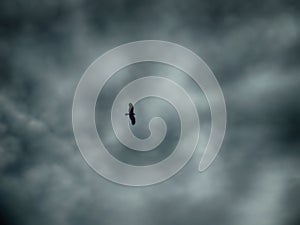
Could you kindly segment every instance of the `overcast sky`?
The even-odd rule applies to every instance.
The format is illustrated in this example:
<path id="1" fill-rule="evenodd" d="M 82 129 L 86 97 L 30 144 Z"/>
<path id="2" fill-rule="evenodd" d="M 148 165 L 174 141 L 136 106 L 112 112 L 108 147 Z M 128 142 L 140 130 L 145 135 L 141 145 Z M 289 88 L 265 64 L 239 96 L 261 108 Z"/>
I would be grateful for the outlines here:
<path id="1" fill-rule="evenodd" d="M 3 0 L 0 4 L 0 224 L 45 225 L 85 224 L 175 225 L 215 224 L 230 225 L 300 225 L 300 138 L 300 62 L 300 3 L 295 0 L 242 1 L 237 0 L 139 1 L 45 1 L 38 0 L 17 1 Z M 72 102 L 76 86 L 84 71 L 95 59 L 108 50 L 121 44 L 144 39 L 156 39 L 174 42 L 189 48 L 203 58 L 215 74 L 222 88 L 226 100 L 228 117 L 226 136 L 219 155 L 210 168 L 202 174 L 197 169 L 205 139 L 201 140 L 200 147 L 189 163 L 174 177 L 160 184 L 136 188 L 122 186 L 111 182 L 97 175 L 86 163 L 77 148 L 72 130 L 71 117 Z M 170 154 L 170 146 L 176 146 L 179 126 L 177 114 L 168 103 L 155 99 L 145 99 L 136 107 L 141 113 L 148 104 L 153 109 L 133 131 L 141 137 L 146 137 L 148 132 L 145 128 L 150 118 L 167 111 L 171 115 L 165 118 L 169 131 L 167 138 L 157 150 L 157 154 L 136 155 L 119 145 L 110 152 L 120 159 L 133 164 L 149 164 L 160 160 Z M 107 145 L 118 145 L 106 120 L 101 119 L 119 88 L 135 77 L 119 80 L 117 73 L 108 84 L 99 99 L 96 109 L 98 130 Z M 202 100 L 197 103 L 200 119 L 204 117 L 204 136 L 208 130 L 206 101 L 201 98 L 202 94 L 188 79 L 182 78 L 183 85 L 189 88 L 191 95 Z M 167 77 L 176 72 L 158 66 L 140 65 L 123 73 L 139 75 L 140 71 L 164 71 Z"/>

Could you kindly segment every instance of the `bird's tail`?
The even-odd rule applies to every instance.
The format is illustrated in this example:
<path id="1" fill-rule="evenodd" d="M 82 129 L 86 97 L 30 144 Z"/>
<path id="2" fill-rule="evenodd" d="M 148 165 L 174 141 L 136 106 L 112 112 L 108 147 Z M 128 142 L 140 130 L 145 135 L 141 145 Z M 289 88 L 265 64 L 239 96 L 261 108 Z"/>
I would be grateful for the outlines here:
<path id="1" fill-rule="evenodd" d="M 128 116 L 129 114 L 130 113 L 125 113 L 125 116 Z"/>

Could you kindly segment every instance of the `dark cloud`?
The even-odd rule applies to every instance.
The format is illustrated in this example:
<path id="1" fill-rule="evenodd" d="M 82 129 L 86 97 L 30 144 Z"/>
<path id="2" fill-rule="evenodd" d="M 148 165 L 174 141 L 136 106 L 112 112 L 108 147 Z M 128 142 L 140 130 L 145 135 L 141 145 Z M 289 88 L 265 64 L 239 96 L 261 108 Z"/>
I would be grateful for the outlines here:
<path id="1" fill-rule="evenodd" d="M 5 0 L 0 3 L 0 212 L 0 224 L 188 224 L 215 224 L 274 225 L 299 224 L 299 190 L 300 186 L 299 137 L 299 86 L 300 4 L 295 0 L 245 1 L 232 0 L 228 1 L 105 1 L 11 1 Z M 130 188 L 112 183 L 97 175 L 85 162 L 76 146 L 72 131 L 71 110 L 74 91 L 81 76 L 91 62 L 106 51 L 123 43 L 143 39 L 159 39 L 175 42 L 189 48 L 201 56 L 213 70 L 221 85 L 226 99 L 228 118 L 227 132 L 220 154 L 210 168 L 203 173 L 198 173 L 197 168 L 209 131 L 209 111 L 201 93 L 189 79 L 174 76 L 175 80 L 183 84 L 196 102 L 203 128 L 199 149 L 189 163 L 171 179 L 160 184 L 142 188 Z M 135 77 L 119 80 L 116 74 L 103 94 L 106 105 L 110 105 L 109 99 L 116 93 L 111 92 Z M 167 103 L 153 102 L 173 115 L 174 123 L 167 121 L 175 127 L 166 139 L 176 145 L 176 114 Z M 143 70 L 150 73 L 159 71 L 170 77 L 170 70 L 160 67 L 153 70 L 144 65 Z M 170 152 L 160 153 L 160 148 L 157 155 L 149 156 L 143 163 L 163 158 Z M 142 158 L 119 153 L 120 158 L 133 162 Z M 146 125 L 132 130 L 139 135 L 147 136 Z M 151 102 L 140 102 L 140 111 Z M 98 113 L 105 113 L 104 109 L 97 105 Z M 99 126 L 109 126 L 100 119 Z M 155 114 L 155 109 L 144 122 Z M 129 73 L 139 71 L 132 69 Z"/>

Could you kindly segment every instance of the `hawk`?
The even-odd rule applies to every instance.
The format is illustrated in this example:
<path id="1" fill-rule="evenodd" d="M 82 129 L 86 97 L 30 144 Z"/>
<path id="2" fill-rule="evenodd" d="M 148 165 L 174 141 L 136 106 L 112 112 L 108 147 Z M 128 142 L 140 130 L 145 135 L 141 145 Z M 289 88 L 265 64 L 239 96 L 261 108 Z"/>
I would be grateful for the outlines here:
<path id="1" fill-rule="evenodd" d="M 129 108 L 128 113 L 125 113 L 126 117 L 127 116 L 129 115 L 130 121 L 131 119 L 131 123 L 133 126 L 136 122 L 135 118 L 134 107 L 132 103 L 129 103 Z"/>

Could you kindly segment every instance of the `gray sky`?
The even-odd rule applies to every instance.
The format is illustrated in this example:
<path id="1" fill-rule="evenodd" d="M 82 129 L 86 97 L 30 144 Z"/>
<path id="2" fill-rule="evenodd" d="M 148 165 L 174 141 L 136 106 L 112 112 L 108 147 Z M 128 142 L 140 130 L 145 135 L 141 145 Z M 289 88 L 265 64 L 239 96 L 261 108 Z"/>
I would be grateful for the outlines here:
<path id="1" fill-rule="evenodd" d="M 295 225 L 300 223 L 300 156 L 299 152 L 300 102 L 300 65 L 298 61 L 300 54 L 300 3 L 292 0 L 248 1 L 121 1 L 17 1 L 3 0 L 0 4 L 0 201 L 0 224 L 43 224 L 93 224 L 110 225 L 114 224 L 151 225 L 204 224 L 241 225 Z M 175 42 L 189 48 L 202 57 L 214 72 L 223 90 L 227 106 L 228 120 L 226 136 L 220 153 L 210 168 L 203 173 L 198 173 L 197 168 L 202 153 L 200 148 L 183 170 L 166 182 L 148 187 L 132 188 L 115 184 L 99 176 L 87 165 L 76 146 L 72 130 L 71 117 L 72 101 L 76 86 L 85 69 L 99 56 L 108 50 L 121 44 L 142 39 L 156 39 Z M 146 119 L 161 113 L 159 109 L 170 112 L 168 137 L 155 155 L 135 156 L 129 151 L 127 155 L 118 151 L 112 153 L 126 161 L 138 164 L 145 164 L 161 159 L 171 152 L 165 147 L 176 144 L 178 124 L 176 114 L 170 105 L 162 101 L 147 99 L 138 106 L 141 110 L 148 105 L 156 105 Z M 131 79 L 120 80 L 116 78 L 107 87 L 107 93 L 102 94 L 105 104 L 111 104 L 112 93 Z M 204 122 L 204 137 L 209 129 L 207 107 L 204 99 L 198 105 L 200 117 Z M 190 88 L 191 95 L 201 99 L 202 93 L 183 77 L 183 84 Z M 104 134 L 107 144 L 117 144 L 108 129 Z M 142 136 L 147 136 L 145 125 L 136 127 L 134 132 Z M 97 115 L 105 114 L 105 108 L 97 104 Z M 110 125 L 97 118 L 98 129 Z M 164 70 L 158 67 L 151 70 L 147 65 L 141 69 L 151 72 Z M 135 73 L 140 70 L 133 68 L 130 72 Z"/>

